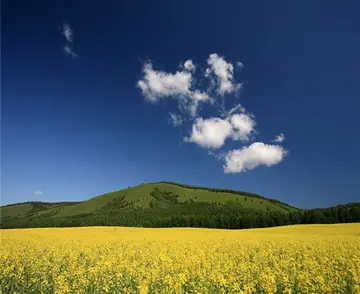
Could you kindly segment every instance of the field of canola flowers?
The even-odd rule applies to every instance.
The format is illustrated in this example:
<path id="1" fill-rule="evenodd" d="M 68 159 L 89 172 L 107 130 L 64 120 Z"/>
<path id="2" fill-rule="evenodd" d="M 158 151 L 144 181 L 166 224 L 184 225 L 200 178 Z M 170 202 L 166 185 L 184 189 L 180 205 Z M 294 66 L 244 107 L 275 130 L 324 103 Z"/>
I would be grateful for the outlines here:
<path id="1" fill-rule="evenodd" d="M 360 224 L 339 224 L 335 225 L 303 225 L 261 229 L 232 231 L 207 229 L 151 229 L 110 227 L 25 229 L 1 230 L 0 265 L 0 293 L 7 293 L 360 293 Z"/>

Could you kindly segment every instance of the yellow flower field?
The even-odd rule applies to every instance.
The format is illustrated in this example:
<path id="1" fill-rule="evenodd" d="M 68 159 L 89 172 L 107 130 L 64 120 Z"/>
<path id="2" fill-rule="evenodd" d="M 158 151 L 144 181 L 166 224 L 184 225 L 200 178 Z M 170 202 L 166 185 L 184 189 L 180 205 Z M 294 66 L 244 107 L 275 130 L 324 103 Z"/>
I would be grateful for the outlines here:
<path id="1" fill-rule="evenodd" d="M 0 265 L 0 293 L 7 293 L 360 293 L 360 224 L 338 224 L 336 225 L 303 225 L 261 229 L 232 231 L 207 229 L 153 229 L 110 227 L 64 228 L 28 229 L 1 230 Z"/>

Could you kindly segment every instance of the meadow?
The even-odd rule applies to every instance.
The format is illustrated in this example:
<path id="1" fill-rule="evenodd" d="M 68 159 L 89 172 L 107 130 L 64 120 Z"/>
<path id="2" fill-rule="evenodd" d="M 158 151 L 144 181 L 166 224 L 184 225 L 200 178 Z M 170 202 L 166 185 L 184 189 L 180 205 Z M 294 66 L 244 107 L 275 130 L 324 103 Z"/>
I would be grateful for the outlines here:
<path id="1" fill-rule="evenodd" d="M 352 224 L 318 225 L 299 225 L 260 229 L 236 230 L 201 229 L 189 228 L 141 228 L 107 227 L 15 229 L 1 230 L 0 265 L 0 293 L 360 293 L 360 223 Z"/>

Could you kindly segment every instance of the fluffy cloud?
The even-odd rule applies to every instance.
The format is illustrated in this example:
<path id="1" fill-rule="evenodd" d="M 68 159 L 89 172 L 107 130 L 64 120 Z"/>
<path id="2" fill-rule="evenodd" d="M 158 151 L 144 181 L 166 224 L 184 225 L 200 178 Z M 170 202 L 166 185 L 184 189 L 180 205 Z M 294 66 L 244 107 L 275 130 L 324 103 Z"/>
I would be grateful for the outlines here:
<path id="1" fill-rule="evenodd" d="M 169 113 L 170 117 L 170 121 L 172 125 L 172 126 L 176 127 L 182 125 L 183 121 L 180 115 L 175 114 L 173 113 Z"/>
<path id="2" fill-rule="evenodd" d="M 230 121 L 233 129 L 232 133 L 232 137 L 234 140 L 238 140 L 245 141 L 249 140 L 249 136 L 254 129 L 256 124 L 252 117 L 249 115 L 242 113 L 240 114 L 235 114 L 231 116 Z"/>
<path id="3" fill-rule="evenodd" d="M 196 68 L 195 67 L 195 66 L 192 61 L 193 60 L 187 60 L 184 64 L 184 68 L 189 71 L 192 72 L 194 72 Z"/>
<path id="4" fill-rule="evenodd" d="M 44 193 L 41 191 L 35 191 L 31 194 L 33 194 L 33 196 L 40 196 Z"/>
<path id="5" fill-rule="evenodd" d="M 69 23 L 64 22 L 64 23 L 61 30 L 61 34 L 64 36 L 65 40 L 65 45 L 62 47 L 64 52 L 74 58 L 78 56 L 73 49 L 73 30 L 70 25 Z"/>
<path id="6" fill-rule="evenodd" d="M 149 62 L 144 65 L 143 70 L 144 76 L 142 80 L 138 81 L 138 86 L 142 91 L 143 95 L 148 99 L 153 101 L 169 96 L 185 96 L 190 94 L 190 90 L 192 79 L 192 74 L 187 71 L 178 71 L 174 74 L 168 73 L 167 72 L 154 70 L 152 64 Z"/>
<path id="7" fill-rule="evenodd" d="M 246 142 L 254 137 L 256 124 L 255 117 L 240 104 L 235 105 L 229 110 L 225 108 L 225 94 L 236 94 L 243 85 L 234 81 L 234 69 L 241 69 L 245 67 L 239 60 L 234 66 L 216 53 L 208 55 L 207 63 L 208 67 L 205 71 L 205 77 L 210 82 L 209 86 L 201 87 L 206 90 L 196 87 L 202 84 L 194 78 L 197 69 L 192 60 L 185 61 L 174 74 L 160 70 L 155 70 L 151 62 L 145 63 L 142 70 L 143 76 L 136 84 L 148 101 L 157 101 L 167 98 L 171 98 L 177 101 L 181 114 L 170 113 L 169 121 L 173 127 L 182 125 L 189 120 L 189 113 L 192 124 L 189 136 L 184 138 L 185 142 L 194 143 L 204 148 L 210 149 L 208 154 L 223 162 L 225 173 L 236 173 L 251 170 L 261 165 L 272 166 L 282 161 L 287 152 L 282 146 L 265 144 L 261 142 L 257 142 L 239 149 L 228 152 L 224 152 L 220 149 L 227 140 Z M 206 103 L 220 113 L 220 117 L 203 118 L 198 116 L 198 110 Z M 273 142 L 280 143 L 284 141 L 285 135 L 276 136 Z M 71 40 L 72 34 L 67 33 L 66 39 Z"/>
<path id="8" fill-rule="evenodd" d="M 192 127 L 191 136 L 184 139 L 187 142 L 192 142 L 197 144 L 202 147 L 207 148 L 212 148 L 216 149 L 222 147 L 224 144 L 226 139 L 230 138 L 234 140 L 247 141 L 250 135 L 254 130 L 256 123 L 251 116 L 243 113 L 239 114 L 235 114 L 225 119 L 217 118 L 204 119 L 202 118 L 197 118 Z"/>
<path id="9" fill-rule="evenodd" d="M 206 148 L 220 148 L 224 143 L 226 139 L 231 136 L 232 131 L 232 127 L 229 121 L 218 118 L 213 118 L 207 119 L 197 118 L 195 122 L 192 127 L 192 132 L 190 137 L 183 139 L 187 142 L 192 142 Z"/>
<path id="10" fill-rule="evenodd" d="M 233 76 L 234 68 L 232 64 L 225 61 L 225 59 L 217 54 L 210 54 L 210 55 L 207 61 L 209 68 L 206 69 L 205 75 L 210 78 L 213 86 L 218 85 L 217 93 L 222 96 L 225 94 L 228 94 L 239 91 L 241 84 L 235 84 Z"/>
<path id="11" fill-rule="evenodd" d="M 271 142 L 278 143 L 282 143 L 285 139 L 285 138 L 284 134 L 281 133 L 280 135 L 276 136 L 275 135 L 275 139 Z"/>
<path id="12" fill-rule="evenodd" d="M 287 152 L 282 146 L 276 145 L 271 145 L 265 144 L 261 142 L 256 142 L 248 146 L 241 149 L 231 151 L 226 155 L 224 169 L 225 173 L 236 173 L 243 172 L 247 170 L 251 170 L 261 165 L 271 166 L 277 164 L 282 161 L 285 156 Z"/>
<path id="13" fill-rule="evenodd" d="M 185 70 L 177 72 L 173 74 L 158 70 L 154 70 L 151 62 L 146 63 L 143 68 L 143 78 L 138 81 L 137 85 L 141 90 L 143 95 L 150 101 L 156 101 L 163 98 L 170 97 L 175 98 L 178 102 L 180 107 L 184 110 L 189 112 L 193 116 L 195 116 L 198 108 L 198 103 L 201 101 L 205 101 L 210 100 L 209 95 L 199 90 L 192 90 L 191 88 L 194 80 L 192 74 L 195 68 L 191 60 L 187 60 L 184 65 Z"/>

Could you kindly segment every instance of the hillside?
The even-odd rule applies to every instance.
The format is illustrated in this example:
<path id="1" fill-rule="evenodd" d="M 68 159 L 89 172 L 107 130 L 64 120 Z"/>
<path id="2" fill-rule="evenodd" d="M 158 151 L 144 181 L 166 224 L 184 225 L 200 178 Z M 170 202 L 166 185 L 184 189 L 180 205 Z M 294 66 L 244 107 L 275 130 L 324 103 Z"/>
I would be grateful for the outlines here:
<path id="1" fill-rule="evenodd" d="M 29 202 L 9 205 L 0 207 L 1 228 L 22 227 L 55 226 L 102 225 L 153 226 L 158 227 L 169 226 L 227 227 L 232 228 L 273 226 L 291 223 L 301 223 L 301 218 L 303 217 L 312 222 L 326 214 L 326 211 L 314 210 L 316 217 L 312 214 L 289 205 L 273 199 L 269 199 L 256 194 L 240 191 L 191 186 L 168 182 L 157 182 L 144 184 L 101 195 L 82 202 L 61 202 L 57 203 Z M 351 214 L 359 212 L 351 210 Z M 331 216 L 336 220 L 339 216 Z"/>
<path id="2" fill-rule="evenodd" d="M 56 203 L 32 202 L 13 204 L 1 207 L 1 217 L 21 217 L 27 215 L 47 215 L 53 217 L 63 217 L 96 212 L 100 209 L 105 209 L 109 204 L 114 202 L 121 198 L 128 203 L 128 206 L 134 208 L 148 208 L 154 203 L 160 207 L 167 207 L 175 205 L 168 200 L 160 195 L 166 193 L 177 196 L 177 202 L 184 203 L 187 201 L 224 204 L 234 201 L 237 205 L 241 205 L 245 208 L 264 210 L 262 209 L 281 211 L 287 211 L 297 209 L 279 201 L 265 198 L 256 194 L 246 192 L 221 189 L 214 189 L 202 187 L 197 187 L 167 182 L 152 183 L 144 184 L 109 193 L 103 194 L 83 202 L 62 202 Z"/>

